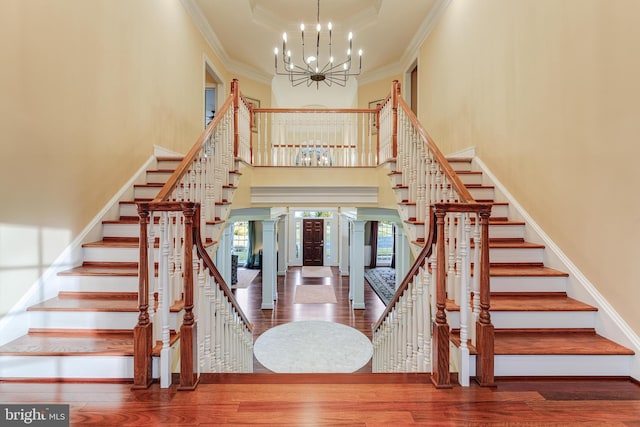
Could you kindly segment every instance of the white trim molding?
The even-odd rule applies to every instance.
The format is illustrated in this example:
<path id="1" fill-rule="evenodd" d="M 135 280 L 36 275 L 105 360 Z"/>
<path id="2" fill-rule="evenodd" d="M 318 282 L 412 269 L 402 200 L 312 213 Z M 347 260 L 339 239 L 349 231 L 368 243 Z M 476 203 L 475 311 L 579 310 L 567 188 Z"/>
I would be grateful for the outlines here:
<path id="1" fill-rule="evenodd" d="M 251 186 L 251 204 L 266 204 L 277 206 L 292 204 L 351 204 L 378 204 L 378 186 L 324 186 L 318 187 L 288 186 Z"/>

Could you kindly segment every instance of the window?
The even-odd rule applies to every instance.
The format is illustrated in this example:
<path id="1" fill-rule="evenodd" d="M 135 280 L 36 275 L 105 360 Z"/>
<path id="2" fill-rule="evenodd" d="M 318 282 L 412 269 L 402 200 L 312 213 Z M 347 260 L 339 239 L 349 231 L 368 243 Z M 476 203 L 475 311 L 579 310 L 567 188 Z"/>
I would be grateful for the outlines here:
<path id="1" fill-rule="evenodd" d="M 380 221 L 378 224 L 377 253 L 376 265 L 381 266 L 391 266 L 391 262 L 393 254 L 393 242 L 394 240 L 393 223 L 386 221 Z"/>
<path id="2" fill-rule="evenodd" d="M 248 254 L 249 239 L 248 232 L 248 221 L 243 221 L 239 222 L 235 222 L 233 230 L 233 246 L 232 250 L 233 254 L 238 256 L 238 265 L 244 265 L 246 262 Z"/>

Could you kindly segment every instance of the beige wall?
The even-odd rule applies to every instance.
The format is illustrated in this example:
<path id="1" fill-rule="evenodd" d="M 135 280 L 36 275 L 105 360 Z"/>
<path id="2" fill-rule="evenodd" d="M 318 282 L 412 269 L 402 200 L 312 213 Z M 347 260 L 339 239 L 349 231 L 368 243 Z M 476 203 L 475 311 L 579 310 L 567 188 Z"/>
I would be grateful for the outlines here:
<path id="1" fill-rule="evenodd" d="M 178 0 L 63 0 L 5 0 L 0 3 L 0 125 L 2 136 L 0 151 L 0 317 L 8 310 L 35 280 L 133 175 L 153 153 L 154 144 L 179 152 L 186 152 L 202 130 L 204 97 L 204 55 L 228 81 L 225 69 L 209 48 Z"/>
<path id="2" fill-rule="evenodd" d="M 640 58 L 638 54 L 640 3 L 636 0 L 453 0 L 443 18 L 421 47 L 419 58 L 420 119 L 445 153 L 475 146 L 479 155 L 524 207 L 639 335 L 640 267 L 638 245 L 640 238 L 640 200 L 635 193 L 640 174 L 637 164 L 640 153 Z"/>
<path id="3" fill-rule="evenodd" d="M 402 83 L 402 76 L 398 75 L 365 84 L 358 87 L 358 108 L 370 108 L 369 103 L 370 102 L 386 98 L 391 93 L 393 81 L 397 80 Z"/>

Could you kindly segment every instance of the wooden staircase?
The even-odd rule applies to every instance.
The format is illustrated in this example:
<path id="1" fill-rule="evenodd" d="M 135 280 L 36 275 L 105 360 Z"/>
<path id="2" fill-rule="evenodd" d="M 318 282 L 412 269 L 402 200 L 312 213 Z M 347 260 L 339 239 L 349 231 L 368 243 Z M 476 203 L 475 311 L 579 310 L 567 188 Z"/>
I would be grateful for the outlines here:
<path id="1" fill-rule="evenodd" d="M 155 169 L 146 170 L 146 183 L 133 185 L 133 199 L 119 202 L 118 219 L 102 221 L 102 239 L 82 245 L 83 264 L 58 274 L 60 289 L 56 297 L 32 306 L 28 309 L 29 333 L 0 347 L 0 378 L 13 378 L 129 380 L 133 377 L 133 330 L 138 318 L 138 293 L 139 226 L 136 202 L 152 200 L 181 161 L 182 157 L 157 157 Z M 207 236 L 215 236 L 223 227 L 235 186 L 227 187 L 226 201 L 217 205 L 216 221 L 207 224 Z M 172 343 L 176 342 L 183 312 L 182 302 L 178 301 L 171 306 Z M 154 351 L 154 361 L 159 351 L 158 346 Z M 207 240 L 208 245 L 214 244 L 214 240 Z M 231 174 L 238 176 L 235 169 Z M 154 364 L 154 376 L 157 368 Z"/>
<path id="2" fill-rule="evenodd" d="M 472 158 L 459 158 L 448 160 L 476 201 L 493 203 L 489 227 L 490 247 L 491 319 L 495 329 L 495 376 L 628 376 L 634 352 L 596 333 L 597 308 L 574 299 L 567 295 L 568 273 L 545 266 L 545 245 L 529 242 L 525 238 L 526 223 L 511 219 L 508 202 L 495 202 L 495 187 L 487 183 L 481 171 L 472 170 Z M 453 329 L 452 342 L 459 347 L 459 309 L 453 301 L 447 301 L 447 317 Z M 424 236 L 412 230 L 417 225 L 408 217 L 405 222 L 408 227 L 410 236 L 416 236 L 412 243 L 417 248 L 422 248 Z M 396 184 L 394 190 L 399 194 L 398 199 L 402 198 L 403 188 Z M 401 212 L 410 212 L 400 199 Z M 471 354 L 474 359 L 475 349 L 471 346 Z M 469 364 L 475 368 L 475 359 Z"/>

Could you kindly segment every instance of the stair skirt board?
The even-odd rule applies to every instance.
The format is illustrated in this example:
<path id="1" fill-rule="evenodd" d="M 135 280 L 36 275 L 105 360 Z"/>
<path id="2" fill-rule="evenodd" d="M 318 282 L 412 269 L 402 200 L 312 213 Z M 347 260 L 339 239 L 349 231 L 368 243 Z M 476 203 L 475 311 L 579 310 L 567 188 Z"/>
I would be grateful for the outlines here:
<path id="1" fill-rule="evenodd" d="M 108 355 L 90 356 L 85 355 L 81 356 L 66 355 L 62 356 L 2 356 L 2 364 L 0 364 L 0 378 L 8 379 L 33 378 L 45 378 L 52 379 L 56 378 L 73 379 L 104 379 L 125 380 L 129 381 L 133 378 L 134 364 L 133 356 L 112 356 Z M 153 378 L 158 378 L 159 357 L 152 357 L 152 364 Z"/>

